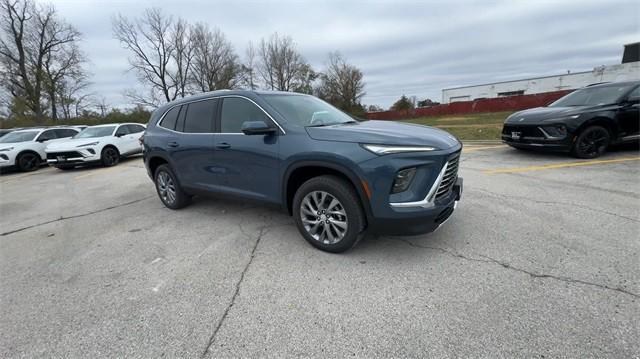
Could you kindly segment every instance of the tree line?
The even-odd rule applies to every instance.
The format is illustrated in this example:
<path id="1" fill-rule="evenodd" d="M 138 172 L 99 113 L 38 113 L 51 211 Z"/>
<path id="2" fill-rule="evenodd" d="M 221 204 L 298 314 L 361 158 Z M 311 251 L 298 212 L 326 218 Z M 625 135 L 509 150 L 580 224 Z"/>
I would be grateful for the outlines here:
<path id="1" fill-rule="evenodd" d="M 167 102 L 196 93 L 224 89 L 265 89 L 313 94 L 356 116 L 363 116 L 366 110 L 361 101 L 365 94 L 362 70 L 349 63 L 338 51 L 329 54 L 322 70 L 315 70 L 301 53 L 291 37 L 275 33 L 247 45 L 241 57 L 222 31 L 205 23 L 193 23 L 164 13 L 158 8 L 147 9 L 139 16 L 116 15 L 112 17 L 112 34 L 128 52 L 129 66 L 144 90 L 123 89 L 123 94 L 137 107 L 124 111 L 112 108 L 100 94 L 91 92 L 90 74 L 86 69 L 89 59 L 80 49 L 82 34 L 58 14 L 51 4 L 39 4 L 32 0 L 0 0 L 0 119 L 16 124 L 91 123 L 132 119 L 136 121 L 147 122 L 149 110 Z"/>

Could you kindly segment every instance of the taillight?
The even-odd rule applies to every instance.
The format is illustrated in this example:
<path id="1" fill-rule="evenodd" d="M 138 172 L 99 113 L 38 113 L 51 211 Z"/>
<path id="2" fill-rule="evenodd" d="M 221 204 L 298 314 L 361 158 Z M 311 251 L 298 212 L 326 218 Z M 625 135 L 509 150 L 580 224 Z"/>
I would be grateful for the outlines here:
<path id="1" fill-rule="evenodd" d="M 142 135 L 139 139 L 139 141 L 138 139 L 140 145 L 142 146 L 144 143 L 144 135 Z"/>

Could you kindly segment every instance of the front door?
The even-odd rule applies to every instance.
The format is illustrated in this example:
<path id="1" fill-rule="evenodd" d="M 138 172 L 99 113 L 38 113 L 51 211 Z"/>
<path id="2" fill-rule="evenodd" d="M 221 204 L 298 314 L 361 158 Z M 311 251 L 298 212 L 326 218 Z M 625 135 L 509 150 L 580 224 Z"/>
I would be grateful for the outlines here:
<path id="1" fill-rule="evenodd" d="M 637 137 L 640 133 L 640 85 L 628 95 L 626 100 L 618 111 L 617 117 L 618 125 L 620 129 L 622 139 L 637 139 Z"/>
<path id="2" fill-rule="evenodd" d="M 241 130 L 243 123 L 249 121 L 263 121 L 267 124 L 275 126 L 267 114 L 260 108 L 248 99 L 241 97 L 224 97 L 222 101 L 215 136 L 215 174 L 217 190 L 233 194 L 237 194 L 276 203 L 280 201 L 279 174 L 279 147 L 278 134 L 262 135 L 244 135 Z"/>

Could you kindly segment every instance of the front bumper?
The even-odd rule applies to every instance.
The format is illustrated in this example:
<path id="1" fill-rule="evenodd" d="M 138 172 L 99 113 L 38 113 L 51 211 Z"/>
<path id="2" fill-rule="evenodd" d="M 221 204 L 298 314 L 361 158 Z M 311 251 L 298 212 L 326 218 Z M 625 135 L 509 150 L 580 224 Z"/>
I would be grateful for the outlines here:
<path id="1" fill-rule="evenodd" d="M 503 128 L 501 136 L 502 142 L 513 147 L 519 148 L 536 149 L 555 151 L 568 151 L 571 149 L 573 136 L 568 131 L 563 135 L 558 135 L 554 136 L 545 130 L 545 126 L 554 126 L 552 125 L 523 125 L 505 124 Z"/>
<path id="2" fill-rule="evenodd" d="M 92 148 L 84 148 L 80 149 L 76 148 L 75 149 L 63 150 L 47 151 L 47 163 L 54 166 L 59 165 L 67 165 L 87 163 L 96 162 L 100 160 L 100 154 L 96 149 Z"/>
<path id="3" fill-rule="evenodd" d="M 16 153 L 12 151 L 2 151 L 4 152 L 0 152 L 0 168 L 9 167 L 14 166 L 15 164 L 16 157 Z"/>
<path id="4" fill-rule="evenodd" d="M 460 201 L 463 189 L 463 179 L 458 177 L 449 195 L 434 204 L 434 206 L 427 208 L 418 208 L 408 209 L 400 215 L 392 217 L 375 218 L 369 225 L 369 229 L 373 232 L 380 234 L 391 235 L 416 235 L 433 232 L 446 222 L 450 218 Z"/>

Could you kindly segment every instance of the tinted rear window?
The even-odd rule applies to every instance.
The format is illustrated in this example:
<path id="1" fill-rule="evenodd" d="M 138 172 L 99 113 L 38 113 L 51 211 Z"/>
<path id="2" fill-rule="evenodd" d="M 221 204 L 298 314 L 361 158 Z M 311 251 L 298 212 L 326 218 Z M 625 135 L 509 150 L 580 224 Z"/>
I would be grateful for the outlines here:
<path id="1" fill-rule="evenodd" d="M 206 101 L 193 102 L 188 105 L 186 115 L 184 127 L 184 132 L 191 133 L 213 133 L 213 122 L 216 100 L 204 100 Z"/>
<path id="2" fill-rule="evenodd" d="M 164 117 L 160 124 L 160 126 L 168 129 L 175 130 L 175 127 L 178 117 L 181 106 L 176 106 L 169 110 Z"/>

